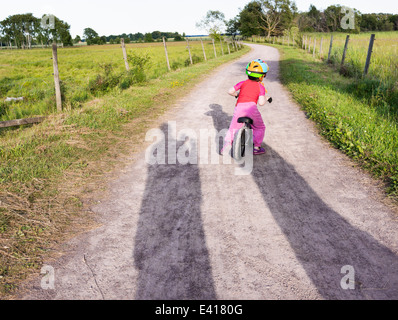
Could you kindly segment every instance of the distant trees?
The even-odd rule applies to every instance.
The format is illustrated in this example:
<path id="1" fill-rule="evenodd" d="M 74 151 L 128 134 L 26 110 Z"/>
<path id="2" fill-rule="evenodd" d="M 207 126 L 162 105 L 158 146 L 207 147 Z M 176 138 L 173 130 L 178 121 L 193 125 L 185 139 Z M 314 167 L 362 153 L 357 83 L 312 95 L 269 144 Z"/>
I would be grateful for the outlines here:
<path id="1" fill-rule="evenodd" d="M 244 36 L 259 35 L 264 35 L 268 37 L 282 34 L 284 29 L 288 29 L 292 26 L 294 19 L 297 14 L 297 8 L 294 2 L 289 0 L 256 0 L 248 3 L 238 15 L 238 21 L 239 29 Z"/>
<path id="2" fill-rule="evenodd" d="M 263 0 L 259 1 L 261 10 L 260 18 L 262 22 L 259 27 L 264 30 L 265 34 L 268 38 L 272 35 L 279 34 L 285 29 L 289 29 L 292 25 L 293 20 L 297 12 L 297 8 L 294 2 L 289 0 Z"/>
<path id="3" fill-rule="evenodd" d="M 316 9 L 315 5 L 310 5 L 309 10 L 305 12 L 298 12 L 294 1 L 288 0 L 253 0 L 246 4 L 235 19 L 230 20 L 226 26 L 236 26 L 241 35 L 246 36 L 258 35 L 263 36 L 283 35 L 284 30 L 291 30 L 292 27 L 296 27 L 301 32 L 352 32 L 357 33 L 361 31 L 389 31 L 398 30 L 398 15 L 381 13 L 361 14 L 358 10 L 353 8 L 354 17 L 354 21 L 353 29 L 345 29 L 342 23 L 346 14 L 341 5 L 331 5 L 323 10 Z"/>
<path id="4" fill-rule="evenodd" d="M 391 31 L 398 30 L 398 15 L 386 14 L 381 13 L 377 14 L 375 12 L 371 14 L 363 14 L 361 17 L 360 27 L 362 31 Z"/>
<path id="5" fill-rule="evenodd" d="M 31 48 L 33 43 L 46 45 L 53 41 L 62 42 L 66 46 L 73 46 L 73 41 L 69 31 L 70 25 L 56 17 L 54 17 L 54 23 L 53 28 L 47 28 L 42 25 L 42 18 L 35 18 L 31 12 L 26 14 L 18 14 L 10 16 L 0 22 L 0 38 L 2 43 L 11 46 L 13 45 L 19 48 Z"/>

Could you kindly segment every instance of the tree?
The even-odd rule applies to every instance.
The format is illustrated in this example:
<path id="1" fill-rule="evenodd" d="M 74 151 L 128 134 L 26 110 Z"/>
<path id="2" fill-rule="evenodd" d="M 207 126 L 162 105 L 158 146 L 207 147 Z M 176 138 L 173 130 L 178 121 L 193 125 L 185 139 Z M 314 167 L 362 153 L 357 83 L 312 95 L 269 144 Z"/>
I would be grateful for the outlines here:
<path id="1" fill-rule="evenodd" d="M 87 45 L 96 44 L 98 43 L 98 38 L 99 36 L 97 32 L 91 28 L 85 28 L 83 34 L 86 40 L 87 44 Z"/>
<path id="2" fill-rule="evenodd" d="M 239 26 L 239 30 L 241 35 L 249 37 L 253 35 L 259 35 L 264 32 L 260 26 L 262 22 L 262 17 L 263 13 L 261 11 L 261 4 L 257 1 L 252 1 L 245 6 L 240 12 L 238 16 Z"/>
<path id="3" fill-rule="evenodd" d="M 240 25 L 239 18 L 237 17 L 233 18 L 235 19 L 230 19 L 230 20 L 226 22 L 226 34 L 232 36 L 234 39 L 238 33 Z"/>
<path id="4" fill-rule="evenodd" d="M 222 12 L 209 10 L 204 18 L 199 22 L 195 25 L 199 28 L 202 28 L 206 30 L 212 38 L 216 40 L 220 39 L 221 35 L 223 32 L 225 28 L 226 23 L 225 19 L 225 15 Z"/>
<path id="5" fill-rule="evenodd" d="M 297 8 L 294 2 L 287 0 L 263 0 L 259 2 L 261 6 L 261 11 L 262 15 L 260 15 L 262 22 L 260 26 L 265 32 L 268 38 L 272 35 L 282 33 L 284 29 L 290 29 L 294 18 L 297 13 Z"/>
<path id="6" fill-rule="evenodd" d="M 150 33 L 146 33 L 144 36 L 144 42 L 153 42 L 152 34 Z"/>
<path id="7" fill-rule="evenodd" d="M 52 29 L 46 28 L 42 25 L 42 19 L 34 17 L 30 12 L 26 14 L 17 14 L 9 17 L 0 22 L 1 29 L 4 36 L 3 37 L 7 43 L 11 45 L 13 43 L 19 48 L 24 48 L 26 47 L 31 48 L 32 43 L 35 39 L 38 42 L 43 44 L 51 41 L 61 41 L 65 46 L 74 45 L 69 31 L 70 25 L 54 16 L 54 25 Z"/>

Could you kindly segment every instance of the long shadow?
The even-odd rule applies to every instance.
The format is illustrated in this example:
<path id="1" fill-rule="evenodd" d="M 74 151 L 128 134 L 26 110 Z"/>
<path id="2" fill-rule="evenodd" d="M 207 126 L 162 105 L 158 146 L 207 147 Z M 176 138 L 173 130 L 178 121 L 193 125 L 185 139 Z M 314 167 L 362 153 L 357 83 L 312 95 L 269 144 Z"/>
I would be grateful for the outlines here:
<path id="1" fill-rule="evenodd" d="M 216 295 L 201 216 L 201 185 L 198 166 L 194 165 L 168 164 L 168 144 L 177 142 L 168 136 L 168 125 L 164 124 L 160 128 L 164 134 L 165 139 L 152 146 L 155 151 L 160 145 L 165 144 L 166 164 L 160 164 L 148 165 L 147 181 L 144 196 L 142 201 L 137 233 L 135 237 L 134 261 L 139 273 L 136 300 L 211 300 L 216 299 Z M 181 146 L 178 141 L 177 150 Z"/>
<path id="2" fill-rule="evenodd" d="M 325 203 L 300 175 L 291 164 L 284 160 L 275 150 L 267 146 L 267 154 L 254 158 L 253 178 L 258 186 L 264 200 L 276 221 L 288 240 L 298 260 L 321 295 L 326 299 L 398 299 L 398 256 L 388 248 L 378 242 L 369 234 L 355 227 Z M 212 105 L 213 122 L 219 131 L 227 125 L 230 118 L 219 105 Z M 343 266 L 350 266 L 354 269 L 355 289 L 343 289 L 341 281 L 345 274 L 341 272 Z"/>

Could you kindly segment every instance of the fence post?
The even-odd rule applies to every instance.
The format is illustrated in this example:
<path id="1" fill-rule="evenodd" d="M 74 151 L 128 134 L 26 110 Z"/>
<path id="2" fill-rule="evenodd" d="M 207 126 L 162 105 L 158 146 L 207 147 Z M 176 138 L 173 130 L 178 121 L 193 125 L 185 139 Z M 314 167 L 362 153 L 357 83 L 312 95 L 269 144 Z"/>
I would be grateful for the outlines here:
<path id="1" fill-rule="evenodd" d="M 375 38 L 375 34 L 371 34 L 368 50 L 366 62 L 365 64 L 364 75 L 365 76 L 367 75 L 370 63 L 373 47 L 374 42 Z"/>
<path id="2" fill-rule="evenodd" d="M 320 54 L 320 59 L 322 59 L 322 49 L 323 41 L 323 37 L 321 37 L 320 44 L 320 49 L 319 56 Z"/>
<path id="3" fill-rule="evenodd" d="M 171 71 L 169 60 L 168 55 L 167 48 L 166 44 L 165 37 L 163 37 L 163 41 L 165 52 L 167 64 L 168 70 Z"/>
<path id="4" fill-rule="evenodd" d="M 305 40 L 304 49 L 306 52 L 307 48 L 307 42 L 308 38 L 306 35 Z"/>
<path id="5" fill-rule="evenodd" d="M 193 60 L 192 59 L 191 52 L 189 44 L 189 42 L 188 38 L 186 38 L 187 46 L 187 48 L 189 52 L 190 62 L 192 66 L 193 64 Z"/>
<path id="6" fill-rule="evenodd" d="M 207 59 L 204 47 L 202 37 L 201 39 L 201 43 L 204 57 L 205 61 L 207 61 Z"/>
<path id="7" fill-rule="evenodd" d="M 224 55 L 223 46 L 221 36 L 220 38 L 220 42 L 222 55 Z"/>
<path id="8" fill-rule="evenodd" d="M 348 47 L 349 37 L 351 36 L 347 35 L 344 48 L 342 57 L 341 66 L 342 67 L 344 63 L 346 55 L 347 47 Z"/>
<path id="9" fill-rule="evenodd" d="M 331 35 L 330 46 L 329 48 L 328 59 L 327 61 L 330 62 L 331 53 L 332 51 L 333 39 L 333 35 Z"/>
<path id="10" fill-rule="evenodd" d="M 123 54 L 123 56 L 125 63 L 126 71 L 129 71 L 129 66 L 127 56 L 125 45 L 124 38 L 121 38 L 121 42 Z"/>
<path id="11" fill-rule="evenodd" d="M 312 37 L 309 38 L 308 52 L 310 53 L 311 49 L 311 41 Z"/>
<path id="12" fill-rule="evenodd" d="M 60 85 L 59 72 L 58 67 L 57 48 L 57 44 L 53 42 L 52 49 L 52 54 L 54 75 L 54 79 L 56 95 L 56 102 L 57 110 L 58 112 L 62 112 L 62 102 Z"/>
<path id="13" fill-rule="evenodd" d="M 228 54 L 232 53 L 230 51 L 230 49 L 229 42 L 227 42 Z"/>
<path id="14" fill-rule="evenodd" d="M 121 42 L 123 53 L 123 55 L 125 63 L 126 71 L 129 71 L 129 66 L 127 58 L 127 55 L 125 45 L 124 38 L 121 38 Z"/>
<path id="15" fill-rule="evenodd" d="M 314 38 L 314 42 L 313 53 L 313 58 L 315 58 L 316 46 L 316 38 Z"/>
<path id="16" fill-rule="evenodd" d="M 215 45 L 214 39 L 212 39 L 213 46 L 215 58 L 217 58 L 216 50 Z"/>

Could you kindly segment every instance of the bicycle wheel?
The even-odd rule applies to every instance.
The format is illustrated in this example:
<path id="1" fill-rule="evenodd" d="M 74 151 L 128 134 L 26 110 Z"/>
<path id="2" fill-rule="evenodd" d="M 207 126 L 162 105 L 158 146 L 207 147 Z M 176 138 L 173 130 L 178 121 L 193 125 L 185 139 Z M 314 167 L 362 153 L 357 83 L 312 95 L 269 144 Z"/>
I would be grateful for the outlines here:
<path id="1" fill-rule="evenodd" d="M 233 158 L 237 160 L 238 161 L 243 160 L 241 159 L 245 157 L 247 143 L 251 135 L 248 131 L 250 129 L 244 126 L 238 132 L 233 142 Z"/>

